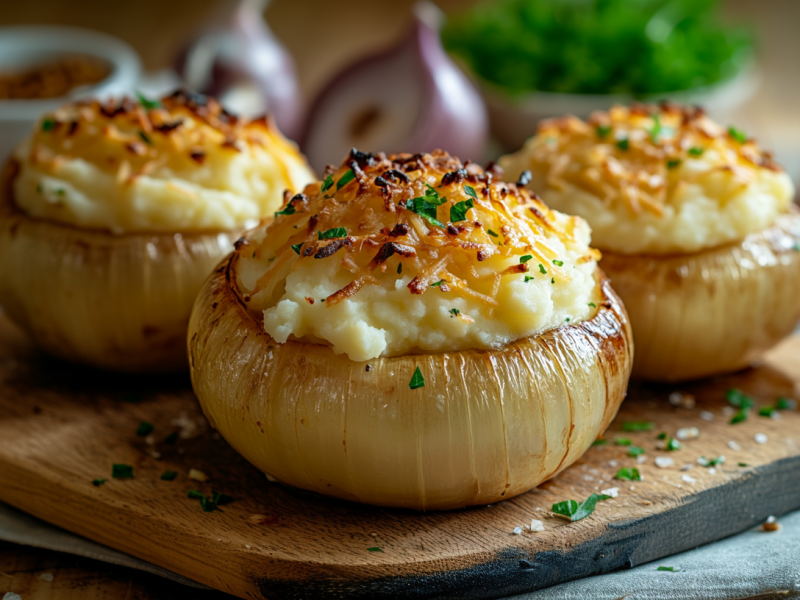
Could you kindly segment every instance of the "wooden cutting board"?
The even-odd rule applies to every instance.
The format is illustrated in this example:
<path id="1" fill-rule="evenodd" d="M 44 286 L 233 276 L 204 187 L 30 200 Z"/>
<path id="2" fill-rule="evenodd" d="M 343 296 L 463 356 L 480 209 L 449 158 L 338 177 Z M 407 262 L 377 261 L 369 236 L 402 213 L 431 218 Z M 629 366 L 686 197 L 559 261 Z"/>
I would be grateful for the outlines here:
<path id="1" fill-rule="evenodd" d="M 33 351 L 23 336 L 3 319 L 0 323 L 0 499 L 49 522 L 240 597 L 285 599 L 316 598 L 493 598 L 538 589 L 580 577 L 644 563 L 733 534 L 800 507 L 800 412 L 782 411 L 779 419 L 760 417 L 755 410 L 746 422 L 731 426 L 724 391 L 735 386 L 753 395 L 760 407 L 797 392 L 800 381 L 800 337 L 790 338 L 770 354 L 761 368 L 691 386 L 634 387 L 606 438 L 624 436 L 648 451 L 641 466 L 614 442 L 593 448 L 575 465 L 538 489 L 499 504 L 456 511 L 424 513 L 368 507 L 330 499 L 272 483 L 233 452 L 207 425 L 197 406 L 186 377 L 155 379 L 104 374 L 60 362 Z M 593 515 L 574 524 L 549 515 L 551 504 L 568 499 L 583 500 L 593 492 L 618 486 L 619 497 L 599 503 Z M 680 427 L 697 427 L 701 434 L 673 452 L 656 450 L 658 432 L 674 434 Z M 217 491 L 231 495 L 235 500 L 213 512 L 202 512 L 200 502 L 187 497 L 187 491 L 196 488 L 207 494 Z M 621 466 L 637 466 L 645 479 L 639 483 L 611 480 Z M 674 407 L 667 399 L 675 390 L 695 396 L 696 408 Z M 652 432 L 621 433 L 623 421 L 655 421 Z M 528 525 L 533 517 L 544 522 L 546 532 L 513 534 L 514 527 Z M 112 463 L 133 465 L 133 479 L 112 479 Z M 727 458 L 714 472 L 695 463 L 700 455 Z M 137 436 L 136 431 L 142 420 L 154 424 L 152 438 Z M 675 459 L 671 468 L 655 467 L 655 456 Z M 190 468 L 205 472 L 207 482 L 188 478 Z M 173 482 L 159 479 L 166 469 L 180 473 Z M 163 440 L 175 431 L 181 434 L 173 445 Z M 711 422 L 699 418 L 702 410 L 714 415 Z M 755 442 L 756 433 L 766 435 L 766 443 Z M 106 478 L 104 485 L 91 485 L 95 478 Z"/>

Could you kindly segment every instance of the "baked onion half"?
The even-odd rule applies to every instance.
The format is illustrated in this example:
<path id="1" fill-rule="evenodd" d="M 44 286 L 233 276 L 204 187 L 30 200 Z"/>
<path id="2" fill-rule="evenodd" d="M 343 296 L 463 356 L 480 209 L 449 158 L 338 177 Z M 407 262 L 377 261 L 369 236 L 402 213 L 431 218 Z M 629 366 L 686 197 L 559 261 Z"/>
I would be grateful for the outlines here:
<path id="1" fill-rule="evenodd" d="M 328 200 L 317 185 L 307 187 L 262 234 L 252 230 L 202 287 L 189 324 L 189 359 L 194 390 L 211 425 L 245 458 L 274 479 L 307 490 L 369 504 L 420 509 L 449 509 L 504 500 L 535 487 L 575 462 L 612 421 L 625 394 L 634 349 L 626 311 L 586 248 L 527 270 L 537 246 L 549 239 L 524 227 L 560 232 L 565 223 L 585 228 L 577 219 L 547 214 L 547 208 L 515 189 L 491 183 L 491 176 L 464 169 L 448 156 L 357 157 L 330 174 L 331 182 L 348 180 L 348 164 L 357 176 Z M 501 229 L 506 243 L 484 251 L 498 254 L 475 265 L 517 263 L 505 276 L 518 292 L 545 293 L 578 280 L 581 273 L 565 262 L 582 255 L 588 274 L 589 311 L 579 320 L 564 319 L 540 332 L 492 348 L 433 351 L 420 349 L 354 361 L 347 353 L 359 352 L 350 339 L 324 340 L 325 327 L 350 315 L 368 319 L 373 305 L 354 303 L 371 289 L 382 298 L 397 298 L 394 313 L 399 329 L 414 329 L 408 314 L 444 301 L 453 306 L 469 292 L 455 286 L 460 273 L 483 247 L 478 241 L 494 218 L 509 218 Z M 321 319 L 320 333 L 299 338 L 291 334 L 279 342 L 264 329 L 274 324 L 275 309 L 253 310 L 259 295 L 241 283 L 259 259 L 286 279 L 276 287 L 286 298 L 299 283 L 317 286 L 317 300 L 307 296 L 302 303 Z M 374 277 L 375 283 L 344 298 L 336 291 L 319 301 L 321 278 L 308 282 L 317 268 L 338 269 L 340 263 L 355 272 L 348 278 Z M 495 301 L 485 296 L 485 310 L 476 303 L 442 318 L 442 327 L 479 327 L 483 315 L 498 309 L 502 290 Z M 440 224 L 417 228 L 410 199 L 425 190 L 443 200 L 428 218 Z M 466 219 L 445 224 L 447 209 L 458 206 L 464 189 L 473 200 Z M 511 208 L 497 198 L 502 194 L 516 195 L 523 216 L 514 217 Z M 332 218 L 352 235 L 326 241 Z M 422 321 L 426 332 L 437 327 L 436 312 L 429 309 Z M 377 192 L 390 176 L 401 183 L 388 194 Z M 405 254 L 386 254 L 387 243 Z M 435 283 L 415 288 L 422 276 Z M 433 272 L 425 257 L 435 251 Z M 352 338 L 365 328 L 348 329 Z M 418 307 L 403 312 L 402 302 Z M 478 286 L 480 278 L 462 281 Z"/>

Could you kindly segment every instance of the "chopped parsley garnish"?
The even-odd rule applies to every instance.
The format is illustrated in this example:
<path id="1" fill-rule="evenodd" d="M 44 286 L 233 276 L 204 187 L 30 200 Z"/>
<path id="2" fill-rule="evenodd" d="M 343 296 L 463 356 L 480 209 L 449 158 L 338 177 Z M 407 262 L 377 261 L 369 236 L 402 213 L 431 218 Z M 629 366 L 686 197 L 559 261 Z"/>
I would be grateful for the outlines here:
<path id="1" fill-rule="evenodd" d="M 667 162 L 667 168 L 669 169 L 673 169 L 677 167 L 683 162 L 679 159 L 669 159 Z"/>
<path id="2" fill-rule="evenodd" d="M 776 402 L 776 410 L 791 410 L 794 405 L 793 401 L 785 397 L 779 397 Z"/>
<path id="3" fill-rule="evenodd" d="M 688 153 L 690 156 L 697 157 L 701 156 L 704 152 L 704 148 L 700 147 L 693 147 L 688 150 Z"/>
<path id="4" fill-rule="evenodd" d="M 116 463 L 112 465 L 112 477 L 118 479 L 133 478 L 133 468 L 131 465 L 121 464 L 116 464 Z"/>
<path id="5" fill-rule="evenodd" d="M 403 265 L 401 261 L 399 264 L 398 262 L 397 273 L 397 274 L 401 274 L 402 273 Z"/>
<path id="6" fill-rule="evenodd" d="M 322 192 L 326 192 L 333 184 L 333 175 L 329 174 L 322 184 L 321 190 Z"/>
<path id="7" fill-rule="evenodd" d="M 652 430 L 655 426 L 655 422 L 646 421 L 642 422 L 632 421 L 627 421 L 622 423 L 622 430 L 626 432 L 635 432 L 648 431 Z"/>
<path id="8" fill-rule="evenodd" d="M 178 432 L 174 432 L 165 437 L 164 442 L 167 444 L 175 444 L 177 441 L 179 436 Z"/>
<path id="9" fill-rule="evenodd" d="M 214 503 L 219 506 L 225 505 L 230 503 L 234 501 L 234 498 L 226 494 L 222 494 L 218 492 L 214 491 L 211 498 Z"/>
<path id="10" fill-rule="evenodd" d="M 619 437 L 615 438 L 615 445 L 627 446 L 631 446 L 633 441 L 629 438 L 624 438 Z"/>
<path id="11" fill-rule="evenodd" d="M 637 457 L 646 453 L 646 450 L 640 447 L 636 446 L 630 446 L 627 451 L 627 455 L 633 457 Z"/>
<path id="12" fill-rule="evenodd" d="M 431 287 L 440 287 L 443 283 L 447 283 L 443 280 L 440 280 L 431 284 Z"/>
<path id="13" fill-rule="evenodd" d="M 666 446 L 666 451 L 676 451 L 681 449 L 682 445 L 679 441 L 672 437 L 669 437 Z"/>
<path id="14" fill-rule="evenodd" d="M 734 139 L 741 144 L 747 143 L 747 135 L 741 130 L 735 127 L 731 126 L 728 129 L 728 133 L 730 137 Z"/>
<path id="15" fill-rule="evenodd" d="M 466 187 L 465 185 L 465 193 L 473 198 L 477 199 L 477 195 L 475 189 L 472 187 L 467 185 Z"/>
<path id="16" fill-rule="evenodd" d="M 565 320 L 566 323 L 567 321 L 567 324 L 570 320 L 570 319 L 568 316 Z"/>
<path id="17" fill-rule="evenodd" d="M 41 129 L 43 132 L 47 132 L 53 130 L 55 127 L 55 121 L 52 119 L 44 119 L 42 123 Z"/>
<path id="18" fill-rule="evenodd" d="M 587 304 L 589 305 L 588 306 L 592 307 L 593 308 L 597 308 L 595 303 L 591 302 Z"/>
<path id="19" fill-rule="evenodd" d="M 747 467 L 749 466 L 748 463 L 740 462 L 738 464 L 739 467 Z"/>
<path id="20" fill-rule="evenodd" d="M 596 133 L 598 137 L 603 138 L 607 137 L 611 132 L 613 127 L 602 125 L 596 127 Z"/>
<path id="21" fill-rule="evenodd" d="M 138 133 L 139 137 L 148 145 L 152 145 L 152 141 L 149 137 L 145 132 L 140 130 Z"/>
<path id="22" fill-rule="evenodd" d="M 666 440 L 668 436 L 669 435 L 665 432 L 662 432 L 658 434 L 657 439 L 660 440 Z"/>
<path id="23" fill-rule="evenodd" d="M 454 316 L 458 316 L 460 313 L 459 309 L 455 308 L 453 308 L 448 311 Z"/>
<path id="24" fill-rule="evenodd" d="M 697 459 L 697 463 L 703 467 L 714 467 L 722 464 L 726 461 L 724 456 L 719 456 L 715 458 L 709 459 L 708 460 L 705 456 L 701 456 Z"/>
<path id="25" fill-rule="evenodd" d="M 768 417 L 772 417 L 773 413 L 776 411 L 775 407 L 767 406 L 763 407 L 761 407 L 758 412 L 759 416 Z"/>
<path id="26" fill-rule="evenodd" d="M 91 482 L 93 486 L 98 487 L 102 485 L 106 482 L 106 479 L 102 478 L 98 478 L 93 480 Z"/>
<path id="27" fill-rule="evenodd" d="M 352 169 L 348 169 L 348 170 L 338 181 L 336 187 L 337 191 L 341 189 L 346 185 L 355 179 L 355 174 Z"/>
<path id="28" fill-rule="evenodd" d="M 143 437 L 150 435 L 154 431 L 154 426 L 150 423 L 146 422 L 142 422 L 139 426 L 136 431 L 136 435 Z"/>
<path id="29" fill-rule="evenodd" d="M 730 421 L 731 424 L 737 424 L 746 421 L 749 415 L 749 411 L 753 407 L 755 403 L 754 399 L 750 396 L 737 389 L 729 389 L 726 393 L 726 397 L 729 403 L 733 406 L 739 408 L 736 414 L 734 414 Z"/>
<path id="30" fill-rule="evenodd" d="M 161 107 L 161 103 L 157 100 L 151 100 L 147 98 L 137 91 L 136 95 L 142 107 L 149 111 L 150 110 L 156 109 Z"/>
<path id="31" fill-rule="evenodd" d="M 200 501 L 201 507 L 204 512 L 213 512 L 217 506 L 210 498 L 204 497 Z"/>
<path id="32" fill-rule="evenodd" d="M 417 389 L 425 386 L 425 381 L 421 372 L 421 371 L 418 365 L 409 383 L 409 388 L 413 390 L 413 389 Z"/>
<path id="33" fill-rule="evenodd" d="M 63 188 L 59 188 L 55 190 L 56 195 L 60 196 L 64 196 L 66 192 Z"/>
<path id="34" fill-rule="evenodd" d="M 616 144 L 618 148 L 626 152 L 629 148 L 629 139 L 625 138 L 623 139 L 618 140 Z"/>
<path id="35" fill-rule="evenodd" d="M 564 265 L 563 261 L 555 259 L 551 261 L 553 264 L 560 267 Z"/>
<path id="36" fill-rule="evenodd" d="M 283 209 L 274 213 L 276 218 L 281 215 L 292 215 L 296 213 L 296 212 L 291 199 L 284 209 Z"/>
<path id="37" fill-rule="evenodd" d="M 533 258 L 532 255 L 525 255 L 520 257 L 519 262 L 521 264 L 523 264 L 527 262 Z"/>
<path id="38" fill-rule="evenodd" d="M 551 284 L 555 284 L 555 279 L 553 278 L 551 278 Z"/>
<path id="39" fill-rule="evenodd" d="M 735 413 L 730 420 L 730 424 L 737 424 L 746 421 L 748 417 L 748 410 L 741 409 Z"/>
<path id="40" fill-rule="evenodd" d="M 678 567 L 666 566 L 659 566 L 656 571 L 673 572 L 679 572 L 682 570 Z"/>
<path id="41" fill-rule="evenodd" d="M 201 499 L 205 498 L 204 494 L 203 494 L 199 491 L 194 489 L 187 491 L 187 494 L 188 498 L 193 499 Z"/>
<path id="42" fill-rule="evenodd" d="M 490 236 L 495 237 L 499 237 L 498 234 L 491 230 L 487 230 L 487 232 Z"/>
<path id="43" fill-rule="evenodd" d="M 177 471 L 171 470 L 166 470 L 161 474 L 160 479 L 166 481 L 171 481 L 175 480 L 178 474 Z"/>
<path id="44" fill-rule="evenodd" d="M 406 204 L 407 209 L 417 214 L 431 224 L 440 227 L 445 227 L 437 218 L 437 207 L 445 203 L 447 199 L 439 195 L 437 191 L 430 185 L 426 184 L 427 189 L 423 196 L 419 196 L 409 200 Z"/>
<path id="45" fill-rule="evenodd" d="M 547 274 L 547 271 L 541 262 L 538 265 L 541 274 Z"/>
<path id="46" fill-rule="evenodd" d="M 653 142 L 657 141 L 662 131 L 662 127 L 659 116 L 660 115 L 656 114 L 652 116 L 653 120 L 653 126 L 650 131 L 650 135 Z"/>
<path id="47" fill-rule="evenodd" d="M 468 210 L 474 208 L 474 203 L 471 199 L 467 201 L 461 201 L 452 206 L 450 210 L 450 221 L 454 223 L 457 222 L 466 220 L 466 214 Z"/>
<path id="48" fill-rule="evenodd" d="M 293 245 L 291 247 L 294 252 L 299 255 L 300 253 L 300 251 L 303 245 L 302 241 L 301 243 Z"/>
<path id="49" fill-rule="evenodd" d="M 347 232 L 346 228 L 342 227 L 336 227 L 323 232 L 322 231 L 318 232 L 318 239 L 321 240 L 340 238 L 347 237 Z"/>
<path id="50" fill-rule="evenodd" d="M 593 492 L 585 501 L 579 504 L 576 500 L 569 500 L 553 504 L 551 509 L 554 514 L 564 517 L 573 522 L 580 520 L 590 515 L 595 509 L 597 502 L 602 498 Z"/>
<path id="51" fill-rule="evenodd" d="M 624 467 L 619 470 L 613 478 L 616 479 L 626 481 L 641 481 L 641 477 L 639 472 L 637 468 L 629 467 Z"/>
<path id="52" fill-rule="evenodd" d="M 526 283 L 534 279 L 534 277 L 526 275 L 524 279 L 525 284 Z"/>
<path id="53" fill-rule="evenodd" d="M 595 440 L 592 444 L 592 446 L 600 446 L 608 444 L 608 440 L 602 438 Z"/>
<path id="54" fill-rule="evenodd" d="M 369 552 L 379 552 L 383 553 L 384 551 L 379 547 L 371 547 L 367 548 L 368 553 Z"/>

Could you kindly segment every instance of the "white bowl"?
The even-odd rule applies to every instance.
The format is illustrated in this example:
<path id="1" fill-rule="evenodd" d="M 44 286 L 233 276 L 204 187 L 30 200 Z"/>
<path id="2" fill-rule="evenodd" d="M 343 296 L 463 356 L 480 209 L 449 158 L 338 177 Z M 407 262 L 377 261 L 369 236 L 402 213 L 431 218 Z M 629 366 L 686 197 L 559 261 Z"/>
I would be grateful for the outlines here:
<path id="1" fill-rule="evenodd" d="M 480 80 L 479 86 L 488 109 L 492 134 L 507 151 L 517 151 L 527 139 L 536 133 L 539 120 L 571 114 L 584 119 L 596 110 L 606 110 L 616 104 L 628 105 L 637 100 L 628 95 L 612 95 L 566 94 L 546 92 L 535 92 L 519 97 L 512 97 L 493 84 Z M 670 100 L 684 104 L 698 105 L 704 108 L 712 118 L 724 123 L 757 91 L 760 79 L 754 64 L 750 64 L 741 70 L 737 76 L 715 85 L 678 92 L 658 94 L 638 100 L 646 102 L 656 102 Z"/>
<path id="2" fill-rule="evenodd" d="M 67 101 L 82 97 L 91 96 L 103 98 L 132 92 L 140 75 L 141 63 L 137 53 L 128 45 L 119 39 L 99 32 L 79 28 L 55 26 L 14 26 L 0 28 L 0 72 L 14 70 L 67 53 L 78 53 L 90 55 L 107 61 L 112 67 L 110 74 L 103 80 L 95 84 L 74 88 L 68 95 L 57 98 L 24 100 L 0 100 L 0 162 L 8 155 L 20 140 L 28 134 L 36 120 L 45 112 L 53 110 Z"/>

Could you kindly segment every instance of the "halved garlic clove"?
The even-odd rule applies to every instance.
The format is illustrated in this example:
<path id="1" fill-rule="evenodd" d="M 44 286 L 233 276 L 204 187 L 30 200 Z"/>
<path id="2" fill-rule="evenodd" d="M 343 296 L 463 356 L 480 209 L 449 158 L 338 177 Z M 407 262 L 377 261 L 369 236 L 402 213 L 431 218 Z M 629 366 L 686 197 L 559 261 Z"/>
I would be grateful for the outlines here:
<path id="1" fill-rule="evenodd" d="M 764 352 L 793 331 L 800 319 L 800 213 L 794 211 L 779 218 L 774 226 L 746 237 L 743 241 L 691 254 L 658 255 L 625 255 L 604 251 L 601 264 L 624 302 L 633 324 L 636 353 L 633 377 L 659 381 L 684 381 L 740 369 L 751 365 Z"/>

